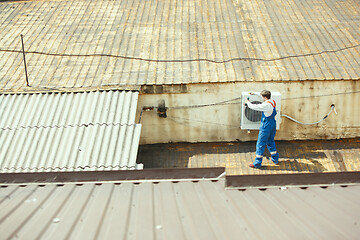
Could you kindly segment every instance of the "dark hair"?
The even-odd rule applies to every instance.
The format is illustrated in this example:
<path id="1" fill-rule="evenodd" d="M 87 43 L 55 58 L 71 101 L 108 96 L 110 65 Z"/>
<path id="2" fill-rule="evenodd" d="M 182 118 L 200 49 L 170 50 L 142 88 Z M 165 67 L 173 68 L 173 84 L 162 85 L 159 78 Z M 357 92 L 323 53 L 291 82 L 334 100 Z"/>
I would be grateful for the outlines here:
<path id="1" fill-rule="evenodd" d="M 271 98 L 271 92 L 268 90 L 264 90 L 259 94 L 262 94 L 260 95 L 269 99 Z"/>

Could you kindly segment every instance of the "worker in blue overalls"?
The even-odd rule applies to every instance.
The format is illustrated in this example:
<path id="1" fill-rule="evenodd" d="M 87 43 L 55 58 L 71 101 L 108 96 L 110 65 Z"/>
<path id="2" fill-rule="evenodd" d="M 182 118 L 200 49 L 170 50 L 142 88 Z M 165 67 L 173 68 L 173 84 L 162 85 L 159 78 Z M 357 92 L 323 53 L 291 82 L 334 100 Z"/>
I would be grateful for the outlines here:
<path id="1" fill-rule="evenodd" d="M 279 155 L 277 151 L 274 138 L 276 133 L 276 122 L 275 117 L 277 113 L 276 108 L 276 101 L 273 99 L 271 99 L 271 92 L 267 90 L 263 90 L 260 94 L 264 102 L 260 104 L 252 104 L 248 99 L 244 100 L 248 107 L 254 110 L 263 112 L 262 113 L 261 121 L 258 138 L 256 146 L 256 157 L 254 162 L 249 165 L 249 167 L 256 168 L 260 168 L 262 163 L 263 156 L 266 146 L 271 154 L 271 159 L 275 164 L 279 164 Z M 253 92 L 249 94 L 254 94 Z"/>

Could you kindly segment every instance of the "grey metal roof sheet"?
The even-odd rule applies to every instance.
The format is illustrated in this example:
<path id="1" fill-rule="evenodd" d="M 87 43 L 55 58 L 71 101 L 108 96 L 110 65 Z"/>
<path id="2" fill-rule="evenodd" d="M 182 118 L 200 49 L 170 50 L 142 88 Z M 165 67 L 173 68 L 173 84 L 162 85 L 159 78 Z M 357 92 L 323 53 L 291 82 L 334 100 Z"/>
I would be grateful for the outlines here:
<path id="1" fill-rule="evenodd" d="M 24 36 L 30 83 L 31 87 L 91 87 L 113 85 L 122 86 L 152 84 L 168 84 L 245 81 L 328 80 L 360 79 L 360 35 L 359 2 L 355 0 L 338 1 L 306 0 L 257 0 L 253 1 L 237 0 L 145 1 L 112 1 L 108 0 L 86 1 L 61 1 L 5 2 L 0 3 L 0 87 L 7 89 L 17 89 L 26 85 L 21 50 L 20 33 Z"/>
<path id="2" fill-rule="evenodd" d="M 358 202 L 360 195 L 360 184 L 344 186 L 334 185 L 330 186 L 282 187 L 262 189 L 254 188 L 240 189 L 225 189 L 223 180 L 216 181 L 200 180 L 201 181 L 127 182 L 104 183 L 24 185 L 0 185 L 0 230 L 2 238 L 53 239 L 75 238 L 80 239 L 112 239 L 116 238 L 129 239 L 275 239 L 357 239 L 360 233 L 360 206 Z"/>
<path id="3" fill-rule="evenodd" d="M 136 169 L 136 160 L 141 128 L 141 124 L 135 124 L 135 118 L 138 96 L 138 92 L 114 91 L 104 91 L 102 92 L 34 94 L 6 94 L 0 95 L 0 141 L 2 145 L 0 151 L 0 172 L 24 172 L 98 170 L 105 169 L 109 170 L 130 169 Z"/>

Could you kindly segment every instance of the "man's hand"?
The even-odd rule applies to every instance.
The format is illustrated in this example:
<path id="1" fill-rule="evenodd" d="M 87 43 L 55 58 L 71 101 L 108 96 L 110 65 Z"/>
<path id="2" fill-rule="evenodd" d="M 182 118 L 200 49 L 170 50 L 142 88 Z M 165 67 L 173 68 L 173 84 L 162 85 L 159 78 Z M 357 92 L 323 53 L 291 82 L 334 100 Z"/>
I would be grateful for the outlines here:
<path id="1" fill-rule="evenodd" d="M 250 95 L 254 95 L 256 93 L 250 92 L 249 93 Z"/>
<path id="2" fill-rule="evenodd" d="M 245 100 L 245 104 L 251 103 L 250 102 L 248 98 L 247 97 Z"/>

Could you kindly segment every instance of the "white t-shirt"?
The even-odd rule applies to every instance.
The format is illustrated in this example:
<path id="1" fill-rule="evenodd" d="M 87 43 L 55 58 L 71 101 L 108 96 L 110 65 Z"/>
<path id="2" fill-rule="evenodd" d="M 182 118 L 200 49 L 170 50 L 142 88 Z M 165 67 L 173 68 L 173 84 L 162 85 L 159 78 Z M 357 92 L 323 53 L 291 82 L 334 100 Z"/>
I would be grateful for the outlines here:
<path id="1" fill-rule="evenodd" d="M 268 117 L 272 115 L 274 109 L 273 105 L 276 106 L 276 101 L 274 99 L 270 99 L 260 104 L 253 104 L 249 102 L 248 104 L 247 102 L 248 107 L 254 110 L 255 110 L 259 111 L 264 112 L 265 117 Z"/>

